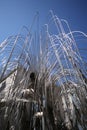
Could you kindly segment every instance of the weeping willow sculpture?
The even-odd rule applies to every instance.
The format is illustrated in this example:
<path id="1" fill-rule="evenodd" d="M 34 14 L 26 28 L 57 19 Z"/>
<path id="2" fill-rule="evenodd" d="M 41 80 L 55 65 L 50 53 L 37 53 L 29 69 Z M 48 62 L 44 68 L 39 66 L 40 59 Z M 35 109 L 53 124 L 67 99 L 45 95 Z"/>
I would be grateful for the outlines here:
<path id="1" fill-rule="evenodd" d="M 47 25 L 46 23 L 43 28 L 35 33 L 32 32 L 32 28 L 34 23 L 37 16 L 36 15 L 32 24 L 30 30 L 26 29 L 27 31 L 24 35 L 20 33 L 16 36 L 11 36 L 4 41 L 0 45 L 0 130 L 86 130 L 87 128 L 87 72 L 85 64 L 82 59 L 79 52 L 74 35 L 76 33 L 82 35 L 87 38 L 87 35 L 82 32 L 78 31 L 71 31 L 67 21 L 60 19 L 51 11 L 51 17 Z"/>

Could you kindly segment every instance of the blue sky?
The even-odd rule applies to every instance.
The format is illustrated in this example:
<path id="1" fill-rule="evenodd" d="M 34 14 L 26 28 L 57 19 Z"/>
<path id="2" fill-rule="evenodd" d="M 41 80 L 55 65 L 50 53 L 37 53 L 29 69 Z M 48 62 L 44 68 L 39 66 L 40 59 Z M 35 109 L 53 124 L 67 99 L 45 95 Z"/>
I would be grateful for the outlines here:
<path id="1" fill-rule="evenodd" d="M 17 33 L 23 25 L 25 25 L 29 27 L 32 22 L 32 20 L 36 11 L 38 11 L 40 15 L 40 21 L 42 24 L 42 25 L 46 23 L 47 22 L 46 19 L 49 11 L 51 8 L 54 12 L 54 13 L 58 15 L 58 17 L 66 19 L 69 23 L 70 26 L 72 30 L 80 30 L 85 32 L 86 34 L 87 32 L 87 0 L 0 0 L 0 42 L 4 40 L 4 39 L 10 35 Z"/>
<path id="2" fill-rule="evenodd" d="M 31 23 L 36 11 L 38 11 L 40 16 L 40 22 L 42 25 L 46 23 L 47 21 L 47 16 L 49 12 L 49 10 L 53 10 L 53 11 L 59 18 L 63 18 L 67 20 L 68 21 L 71 28 L 71 30 L 80 30 L 86 33 L 87 35 L 87 0 L 0 0 L 0 42 L 1 42 L 6 38 L 11 35 L 17 34 L 23 25 L 30 27 Z M 81 47 L 85 46 L 87 49 L 87 43 L 86 43 Z"/>
<path id="3" fill-rule="evenodd" d="M 48 22 L 47 19 L 47 15 L 48 17 L 49 10 L 53 10 L 54 14 L 56 14 L 59 18 L 66 19 L 68 22 L 72 31 L 74 30 L 78 30 L 86 33 L 87 35 L 87 0 L 0 0 L 0 43 L 4 40 L 11 35 L 19 34 L 18 33 L 19 31 L 23 25 L 30 27 L 30 26 L 32 23 L 33 18 L 36 12 L 38 11 L 39 13 L 40 24 L 42 25 Z M 78 41 L 79 46 L 81 54 L 84 58 L 87 64 L 87 38 L 85 42 L 85 40 L 81 42 L 82 41 Z M 4 72 L 3 71 L 3 69 L 2 69 L 5 64 L 1 62 L 6 60 L 6 62 L 7 62 L 9 54 L 7 51 L 5 51 L 6 59 L 4 57 L 2 58 L 3 55 L 0 55 L 0 73 Z M 20 52 L 19 47 L 16 56 L 14 55 L 15 58 Z M 86 49 L 83 51 L 81 51 L 81 48 Z M 9 71 L 7 70 L 6 70 L 5 73 Z M 87 69 L 87 65 L 86 63 L 86 67 Z M 61 81 L 64 79 L 60 79 Z M 52 61 L 54 61 L 53 58 Z M 53 71 L 55 71 L 54 69 Z M 12 66 L 13 68 L 13 65 Z M 9 69 L 9 66 L 8 67 Z M 87 78 L 87 75 L 86 76 Z"/>

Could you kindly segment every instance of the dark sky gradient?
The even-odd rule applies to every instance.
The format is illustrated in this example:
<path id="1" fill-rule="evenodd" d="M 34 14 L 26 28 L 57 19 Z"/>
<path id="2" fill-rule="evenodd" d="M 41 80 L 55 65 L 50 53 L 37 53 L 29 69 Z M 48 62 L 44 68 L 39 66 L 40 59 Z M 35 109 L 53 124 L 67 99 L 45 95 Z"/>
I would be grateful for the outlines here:
<path id="1" fill-rule="evenodd" d="M 1 42 L 6 38 L 11 35 L 16 34 L 18 34 L 19 31 L 23 25 L 30 27 L 31 24 L 36 11 L 38 11 L 40 16 L 40 22 L 42 25 L 46 23 L 47 16 L 49 12 L 49 10 L 53 10 L 53 11 L 59 18 L 63 18 L 67 20 L 71 28 L 71 30 L 80 30 L 86 33 L 87 35 L 87 0 L 0 0 L 0 42 Z M 87 47 L 87 43 L 85 43 L 86 48 Z"/>

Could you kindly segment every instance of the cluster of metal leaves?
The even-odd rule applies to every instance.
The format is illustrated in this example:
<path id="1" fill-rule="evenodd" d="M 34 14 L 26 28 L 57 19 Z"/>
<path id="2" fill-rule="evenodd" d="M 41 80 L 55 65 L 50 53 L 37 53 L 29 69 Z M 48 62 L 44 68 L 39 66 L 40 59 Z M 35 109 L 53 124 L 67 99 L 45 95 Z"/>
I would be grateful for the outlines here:
<path id="1" fill-rule="evenodd" d="M 34 23 L 38 15 L 36 15 L 29 30 L 24 27 L 22 29 L 28 30 L 24 34 L 20 33 L 16 36 L 11 36 L 5 40 L 0 44 L 0 118 L 0 130 L 20 130 L 25 129 L 32 130 L 55 130 L 59 129 L 61 130 L 65 129 L 70 130 L 76 129 L 77 130 L 86 130 L 87 128 L 87 81 L 86 77 L 87 77 L 86 67 L 84 62 L 80 55 L 76 42 L 74 35 L 77 33 L 87 38 L 87 35 L 79 31 L 71 31 L 69 26 L 66 20 L 60 19 L 51 11 L 51 16 L 49 20 L 48 24 L 46 24 L 40 29 L 36 27 L 36 30 L 33 29 Z"/>

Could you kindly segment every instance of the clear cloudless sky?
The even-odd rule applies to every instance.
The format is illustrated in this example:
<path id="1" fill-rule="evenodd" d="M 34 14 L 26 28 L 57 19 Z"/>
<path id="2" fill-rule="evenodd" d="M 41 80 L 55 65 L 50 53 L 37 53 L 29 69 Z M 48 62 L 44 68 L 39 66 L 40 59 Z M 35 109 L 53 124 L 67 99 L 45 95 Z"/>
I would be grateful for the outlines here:
<path id="1" fill-rule="evenodd" d="M 23 25 L 30 27 L 31 24 L 34 16 L 37 11 L 39 12 L 40 18 L 40 22 L 42 25 L 46 23 L 46 18 L 49 12 L 49 10 L 53 10 L 53 11 L 59 18 L 63 18 L 67 20 L 71 28 L 71 30 L 80 30 L 86 33 L 87 35 L 87 0 L 0 0 L 0 42 L 1 42 L 6 38 L 11 35 L 17 34 Z M 85 45 L 87 49 L 87 42 Z"/>
<path id="2" fill-rule="evenodd" d="M 38 11 L 40 16 L 40 20 L 42 23 L 42 25 L 46 23 L 47 22 L 46 19 L 47 15 L 49 12 L 49 10 L 53 10 L 56 15 L 60 18 L 62 18 L 66 19 L 69 23 L 70 26 L 72 30 L 80 30 L 85 32 L 86 34 L 87 32 L 87 0 L 0 0 L 0 42 L 4 40 L 4 39 L 10 35 L 15 34 L 13 33 L 18 33 L 19 29 L 24 25 L 28 26 L 29 27 L 32 22 L 32 20 L 34 16 L 36 11 Z"/>

